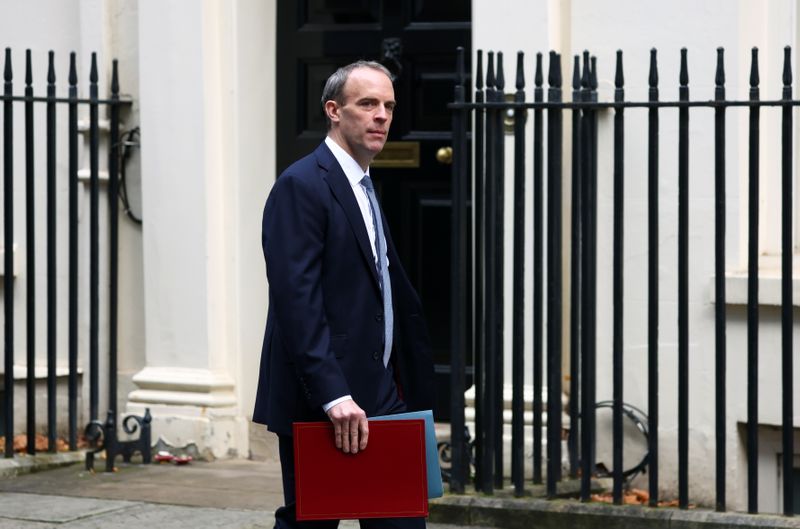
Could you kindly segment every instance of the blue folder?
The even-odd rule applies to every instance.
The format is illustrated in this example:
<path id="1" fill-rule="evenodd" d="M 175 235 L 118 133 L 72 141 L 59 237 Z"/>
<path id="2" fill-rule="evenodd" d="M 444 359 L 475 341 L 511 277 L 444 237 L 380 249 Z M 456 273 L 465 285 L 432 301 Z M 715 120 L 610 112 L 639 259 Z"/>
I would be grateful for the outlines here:
<path id="1" fill-rule="evenodd" d="M 437 443 L 435 433 L 433 417 L 431 409 L 426 411 L 410 412 L 369 418 L 369 420 L 396 420 L 423 419 L 425 423 L 426 465 L 428 492 L 428 498 L 437 498 L 443 496 L 443 489 L 441 469 L 439 463 Z"/>

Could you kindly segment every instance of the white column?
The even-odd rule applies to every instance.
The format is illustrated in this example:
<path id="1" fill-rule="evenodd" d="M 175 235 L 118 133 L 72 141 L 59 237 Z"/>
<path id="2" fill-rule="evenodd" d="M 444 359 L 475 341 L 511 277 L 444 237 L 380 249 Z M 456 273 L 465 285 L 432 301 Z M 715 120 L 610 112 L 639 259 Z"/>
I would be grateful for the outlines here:
<path id="1" fill-rule="evenodd" d="M 141 141 L 146 366 L 132 378 L 138 388 L 129 394 L 128 411 L 139 414 L 148 406 L 153 416 L 153 434 L 178 447 L 194 441 L 207 457 L 247 456 L 247 427 L 237 394 L 238 339 L 237 334 L 239 280 L 236 263 L 238 165 L 234 148 L 236 47 L 234 42 L 236 3 L 209 0 L 142 0 L 139 9 Z"/>

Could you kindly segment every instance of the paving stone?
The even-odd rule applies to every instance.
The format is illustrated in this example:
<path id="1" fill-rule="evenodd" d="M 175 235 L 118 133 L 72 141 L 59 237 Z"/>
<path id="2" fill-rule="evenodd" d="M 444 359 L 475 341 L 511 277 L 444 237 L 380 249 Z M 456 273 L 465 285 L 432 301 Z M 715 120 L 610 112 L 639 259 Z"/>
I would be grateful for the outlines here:
<path id="1" fill-rule="evenodd" d="M 5 520 L 64 523 L 91 516 L 108 513 L 125 509 L 137 504 L 132 502 L 103 500 L 84 498 L 72 498 L 60 496 L 6 492 L 0 494 L 0 516 Z"/>
<path id="2" fill-rule="evenodd" d="M 60 525 L 58 529 L 111 529 L 137 527 L 158 527 L 158 529 L 196 529 L 201 527 L 235 529 L 265 529 L 274 527 L 274 519 L 272 514 L 263 512 L 226 509 L 203 508 L 153 504 L 137 504 L 132 507 L 87 518 Z"/>
<path id="3" fill-rule="evenodd" d="M 57 529 L 59 526 L 50 523 L 40 522 L 33 522 L 20 520 L 0 519 L 0 529 Z"/>

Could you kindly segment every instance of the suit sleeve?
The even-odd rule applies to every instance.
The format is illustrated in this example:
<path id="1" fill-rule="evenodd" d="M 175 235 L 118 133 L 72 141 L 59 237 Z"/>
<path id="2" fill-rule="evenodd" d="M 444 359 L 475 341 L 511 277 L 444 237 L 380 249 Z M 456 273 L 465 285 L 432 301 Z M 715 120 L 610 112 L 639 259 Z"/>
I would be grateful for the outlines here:
<path id="1" fill-rule="evenodd" d="M 322 282 L 322 267 L 328 215 L 330 204 L 321 179 L 315 182 L 292 174 L 284 174 L 276 182 L 265 208 L 262 229 L 262 242 L 267 268 L 267 275 L 274 309 L 284 348 L 288 355 L 287 362 L 292 363 L 310 406 L 317 407 L 350 393 L 345 377 L 330 347 L 330 333 L 324 309 Z"/>

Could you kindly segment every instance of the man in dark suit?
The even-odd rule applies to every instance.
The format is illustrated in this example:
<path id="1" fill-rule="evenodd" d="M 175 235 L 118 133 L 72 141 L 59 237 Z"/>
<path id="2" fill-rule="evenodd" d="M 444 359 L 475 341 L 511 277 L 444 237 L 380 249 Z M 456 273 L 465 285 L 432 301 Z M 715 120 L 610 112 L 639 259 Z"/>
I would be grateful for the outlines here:
<path id="1" fill-rule="evenodd" d="M 379 63 L 360 61 L 339 69 L 328 79 L 321 99 L 328 125 L 328 138 L 311 154 L 294 163 L 279 176 L 263 210 L 262 241 L 269 285 L 269 305 L 253 421 L 265 424 L 278 435 L 285 503 L 276 513 L 276 528 L 307 526 L 295 520 L 294 475 L 292 441 L 292 422 L 330 419 L 334 427 L 336 448 L 355 454 L 367 447 L 369 431 L 367 417 L 433 407 L 433 366 L 420 302 L 403 269 L 369 178 L 369 165 L 385 144 L 395 106 L 391 74 Z M 361 520 L 362 527 L 425 527 L 424 519 Z M 309 523 L 312 527 L 335 527 L 339 521 Z"/>

